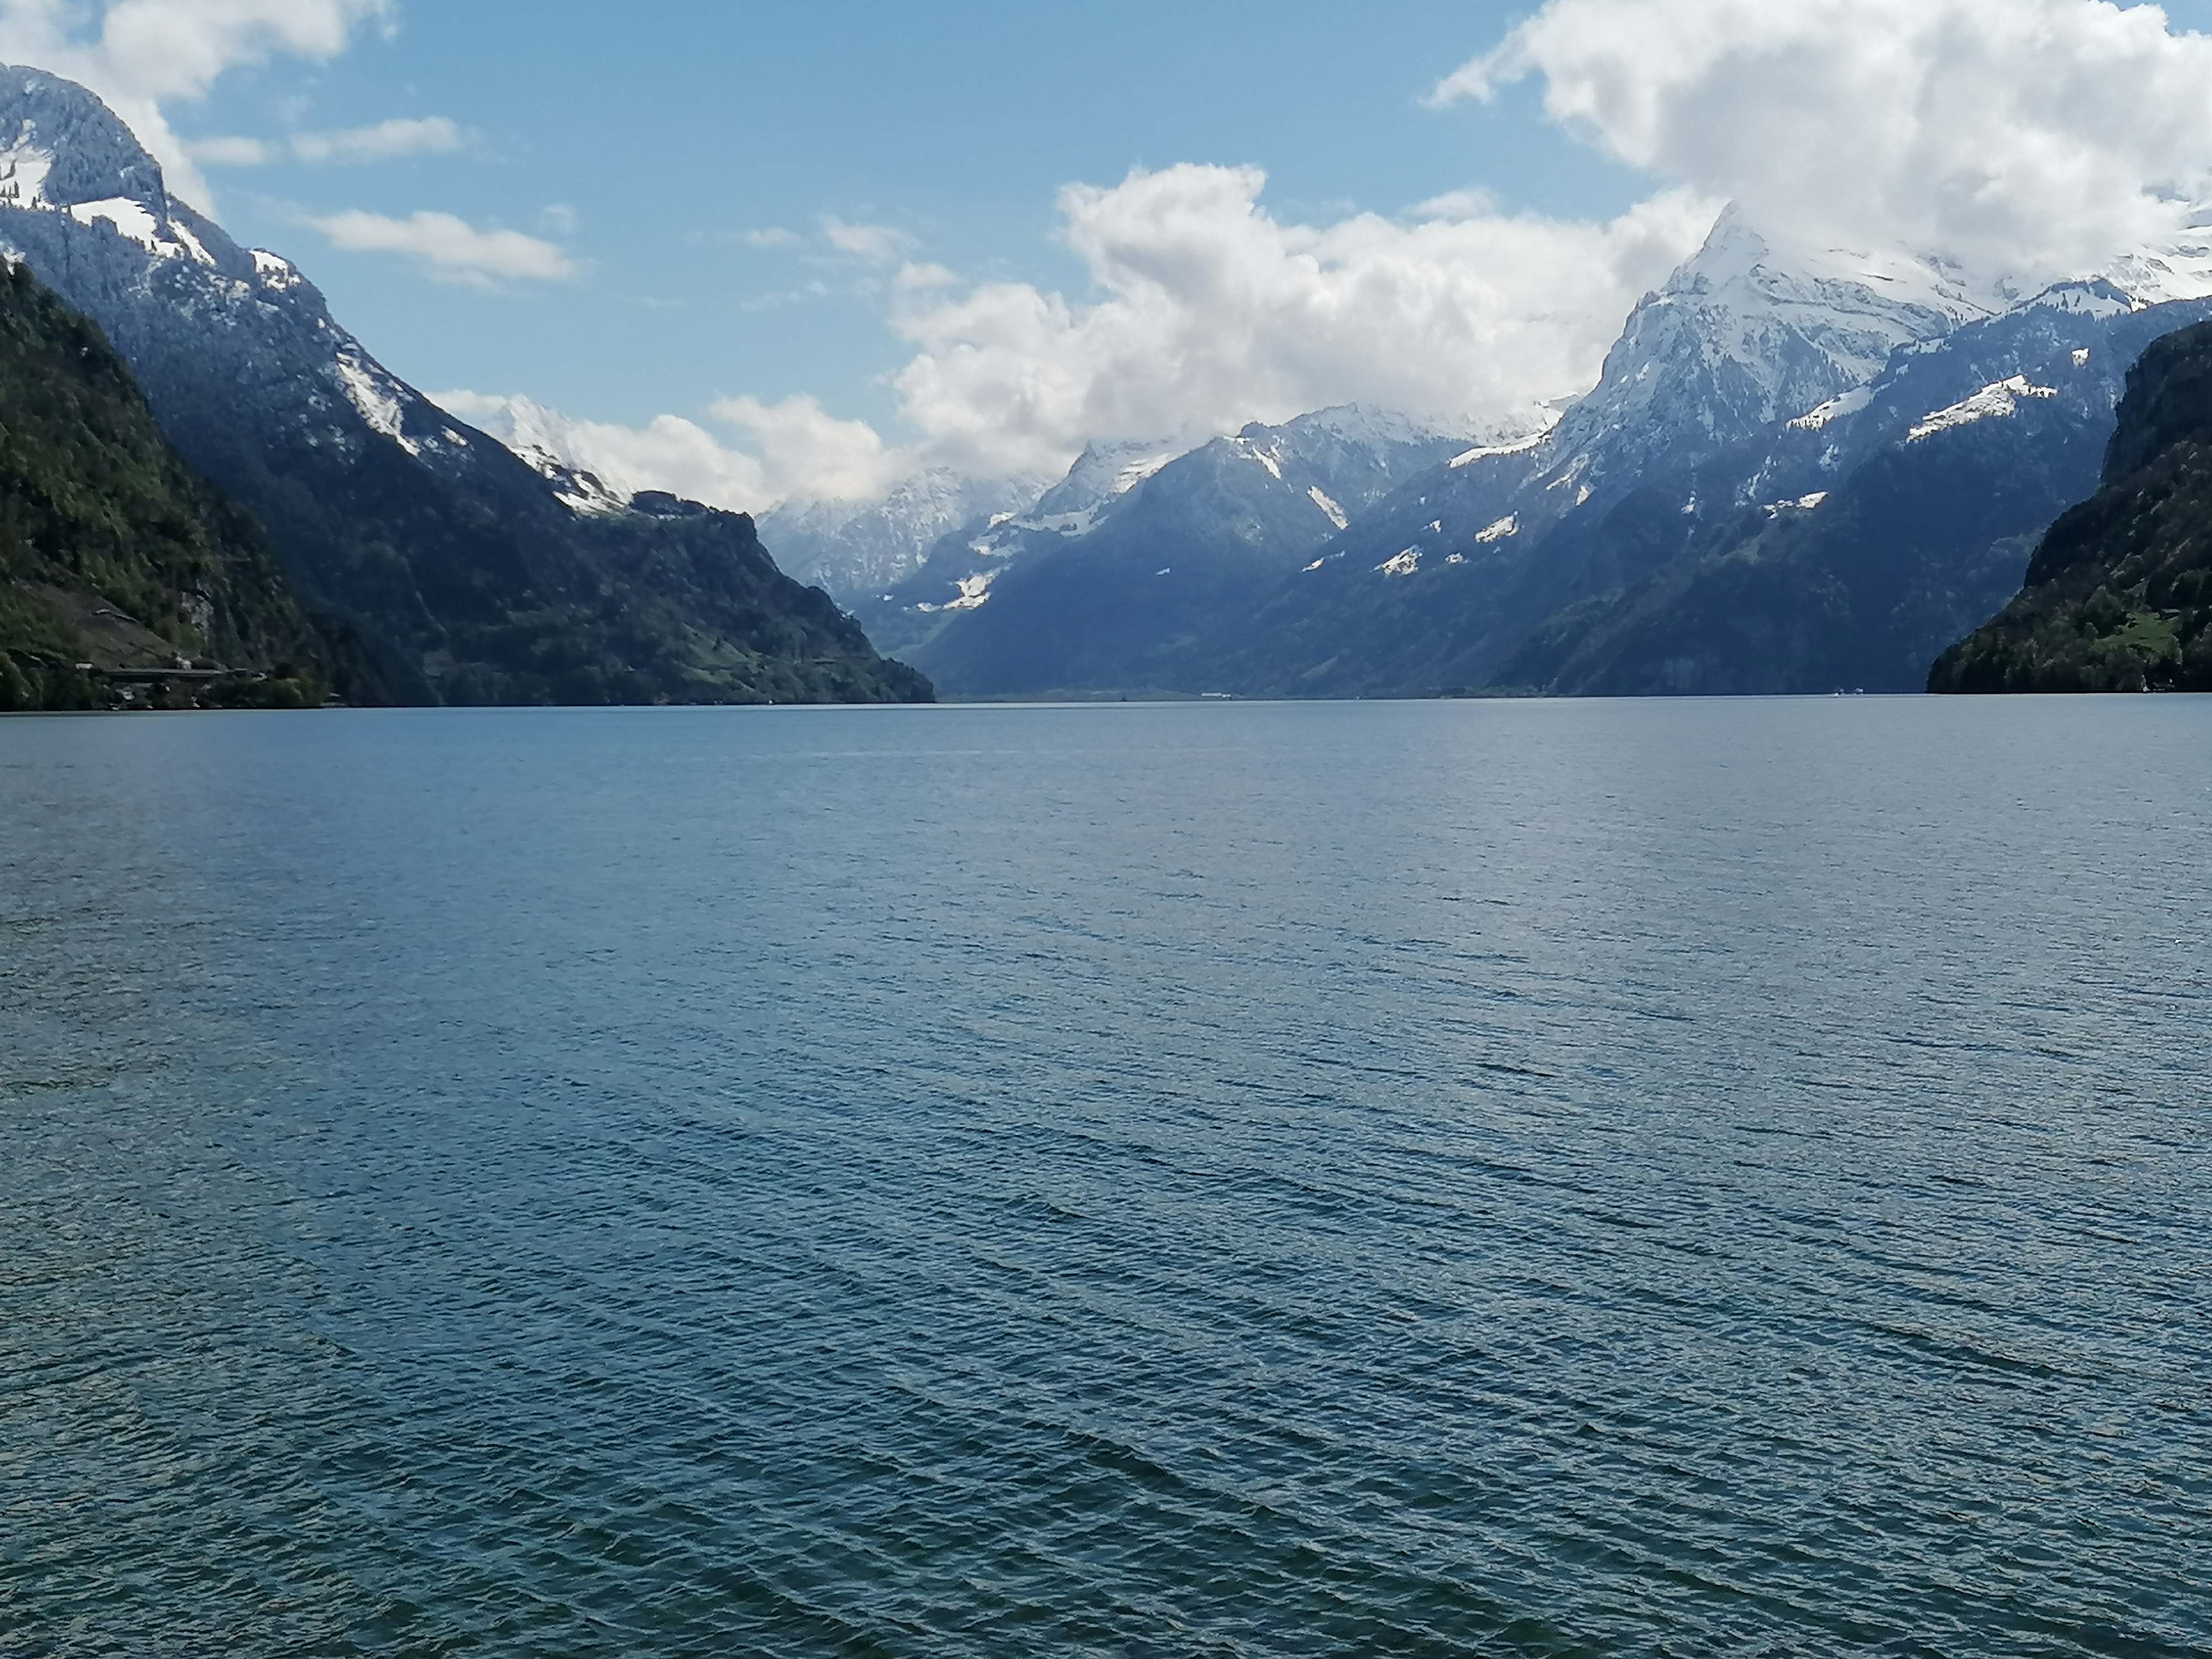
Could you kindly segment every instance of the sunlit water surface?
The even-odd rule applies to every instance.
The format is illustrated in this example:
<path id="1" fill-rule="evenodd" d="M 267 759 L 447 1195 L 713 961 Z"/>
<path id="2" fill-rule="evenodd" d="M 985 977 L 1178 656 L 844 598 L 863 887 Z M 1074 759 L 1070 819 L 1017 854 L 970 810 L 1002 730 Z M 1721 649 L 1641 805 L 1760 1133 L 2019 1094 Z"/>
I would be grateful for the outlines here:
<path id="1" fill-rule="evenodd" d="M 2185 700 L 256 715 L 0 722 L 0 1650 L 15 1654 L 1040 1655 L 2182 1655 L 2212 1648 L 2212 708 Z"/>

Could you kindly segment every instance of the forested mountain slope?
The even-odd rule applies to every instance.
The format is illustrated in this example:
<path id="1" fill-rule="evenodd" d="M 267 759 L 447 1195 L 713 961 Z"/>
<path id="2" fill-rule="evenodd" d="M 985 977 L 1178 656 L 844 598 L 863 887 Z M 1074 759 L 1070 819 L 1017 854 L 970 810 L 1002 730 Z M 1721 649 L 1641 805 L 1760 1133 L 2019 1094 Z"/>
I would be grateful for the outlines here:
<path id="1" fill-rule="evenodd" d="M 100 326 L 137 376 L 158 420 L 188 461 L 260 524 L 302 604 L 347 623 L 368 644 L 382 687 L 401 702 L 463 703 L 748 702 L 767 701 L 910 701 L 931 695 L 921 675 L 878 657 L 859 627 L 824 595 L 788 580 L 763 550 L 750 519 L 645 496 L 633 503 L 557 464 L 534 468 L 499 442 L 457 422 L 391 374 L 331 317 L 321 294 L 285 258 L 237 246 L 216 223 L 167 194 L 161 170 L 119 119 L 82 88 L 31 69 L 0 69 L 0 244 Z"/>
<path id="2" fill-rule="evenodd" d="M 2024 590 L 1993 620 L 1942 655 L 1932 672 L 1930 689 L 1948 692 L 2212 691 L 2212 324 L 2201 324 L 2152 344 L 2131 374 L 2104 468 L 2104 483 L 2094 496 L 2061 518 L 2041 543 L 2027 568 Z"/>
<path id="3" fill-rule="evenodd" d="M 0 709 L 100 708 L 125 695 L 105 671 L 186 668 L 236 670 L 235 677 L 190 683 L 196 701 L 295 706 L 322 700 L 331 680 L 331 650 L 292 597 L 258 527 L 189 471 L 164 435 L 127 368 L 90 322 L 67 308 L 25 268 L 0 268 Z"/>

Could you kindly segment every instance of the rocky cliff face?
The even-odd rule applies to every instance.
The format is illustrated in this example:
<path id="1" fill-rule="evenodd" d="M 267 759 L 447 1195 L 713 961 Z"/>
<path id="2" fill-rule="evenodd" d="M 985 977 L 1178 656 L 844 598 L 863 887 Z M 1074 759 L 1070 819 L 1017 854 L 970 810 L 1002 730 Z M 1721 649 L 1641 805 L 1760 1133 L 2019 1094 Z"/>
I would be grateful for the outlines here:
<path id="1" fill-rule="evenodd" d="M 303 602 L 351 627 L 368 643 L 383 689 L 399 700 L 429 703 L 911 700 L 930 695 L 920 675 L 877 657 L 859 627 L 829 599 L 779 573 L 745 516 L 632 504 L 556 462 L 537 467 L 444 413 L 392 374 L 331 316 L 321 295 L 288 259 L 239 247 L 212 222 L 167 195 L 160 170 L 116 117 L 82 88 L 33 70 L 0 69 L 0 245 L 100 325 L 137 376 L 161 423 L 190 463 L 260 522 Z"/>
<path id="2" fill-rule="evenodd" d="M 2153 343 L 2130 374 L 2099 489 L 2088 501 L 2062 516 L 2034 552 L 2021 592 L 1996 617 L 1944 654 L 1933 669 L 1929 688 L 1942 692 L 2212 691 L 2212 324 L 2200 324 Z"/>
<path id="3" fill-rule="evenodd" d="M 1684 550 L 1701 514 L 1734 509 L 1733 492 L 1652 513 L 1650 490 L 1755 444 L 1785 422 L 1849 396 L 1876 376 L 1895 352 L 1943 338 L 1998 304 L 1929 262 L 1843 250 L 1777 247 L 1731 209 L 1699 252 L 1632 313 L 1595 389 L 1534 441 L 1477 446 L 1419 475 L 1354 522 L 1262 605 L 1241 635 L 1207 641 L 1202 653 L 1231 689 L 1271 695 L 1358 696 L 1489 686 L 1519 641 L 1560 606 L 1638 578 Z"/>
<path id="4" fill-rule="evenodd" d="M 1629 580 L 1600 586 L 1535 629 L 1496 670 L 1498 686 L 1571 696 L 1918 690 L 1936 653 L 2015 591 L 2037 537 L 2094 483 L 2127 371 L 2151 342 L 2212 312 L 2203 301 L 2143 308 L 2105 283 L 2074 284 L 1897 357 L 1872 384 L 1697 471 L 1653 481 L 1649 516 L 1682 526 L 1679 550 Z M 1607 515 L 1605 534 L 1623 539 L 1634 517 L 1632 507 Z"/>

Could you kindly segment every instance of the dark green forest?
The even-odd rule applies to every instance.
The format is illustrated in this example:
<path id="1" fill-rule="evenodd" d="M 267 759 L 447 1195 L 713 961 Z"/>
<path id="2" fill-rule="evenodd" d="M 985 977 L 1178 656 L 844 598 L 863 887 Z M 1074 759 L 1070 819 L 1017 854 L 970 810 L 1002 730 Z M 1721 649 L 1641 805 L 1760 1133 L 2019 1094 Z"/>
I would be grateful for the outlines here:
<path id="1" fill-rule="evenodd" d="M 301 706 L 323 702 L 329 684 L 329 652 L 289 592 L 259 530 L 190 471 L 163 434 L 129 371 L 94 325 L 70 310 L 21 265 L 0 270 L 0 709 L 94 708 L 124 702 Z M 107 673 L 180 666 L 236 671 L 231 678 L 118 687 Z"/>
<path id="2" fill-rule="evenodd" d="M 1941 693 L 2212 691 L 2212 323 L 2170 335 L 2151 346 L 2131 374 L 2098 494 L 2057 520 L 2033 556 L 2023 591 L 1994 620 L 1943 654 L 1934 668 L 1929 688 Z"/>

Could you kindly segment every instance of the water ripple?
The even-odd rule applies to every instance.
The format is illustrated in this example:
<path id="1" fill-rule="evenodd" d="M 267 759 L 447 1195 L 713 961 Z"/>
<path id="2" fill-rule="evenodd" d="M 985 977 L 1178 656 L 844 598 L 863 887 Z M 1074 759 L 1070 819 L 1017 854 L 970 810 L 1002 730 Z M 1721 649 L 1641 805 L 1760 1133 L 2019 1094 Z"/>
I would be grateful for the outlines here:
<path id="1" fill-rule="evenodd" d="M 0 723 L 0 1652 L 46 1654 L 1306 1655 L 2139 1656 L 2212 1655 L 2212 1034 L 2201 944 L 2212 707 L 2170 702 L 1963 705 L 1908 702 L 357 715 Z"/>

